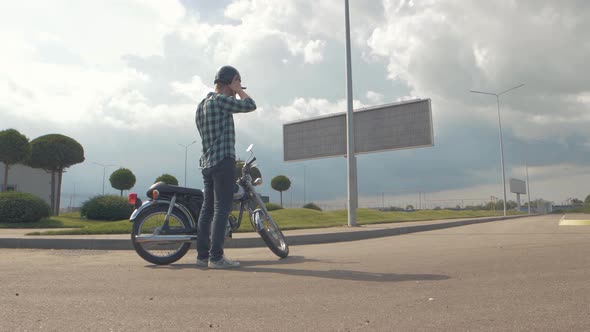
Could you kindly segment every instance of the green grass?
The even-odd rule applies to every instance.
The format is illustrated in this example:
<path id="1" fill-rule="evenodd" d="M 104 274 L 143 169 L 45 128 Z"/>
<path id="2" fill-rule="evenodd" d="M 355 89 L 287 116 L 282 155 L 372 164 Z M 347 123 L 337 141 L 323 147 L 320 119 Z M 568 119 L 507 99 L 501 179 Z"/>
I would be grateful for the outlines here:
<path id="1" fill-rule="evenodd" d="M 35 232 L 27 233 L 27 235 L 62 235 L 101 234 L 121 234 L 130 233 L 132 224 L 128 220 L 116 221 L 106 221 L 90 220 L 80 217 L 79 213 L 70 213 L 43 219 L 38 222 L 32 223 L 4 223 L 0 222 L 0 228 L 23 228 L 27 229 L 46 228 L 66 228 L 63 230 L 56 230 L 40 232 Z"/>
<path id="2" fill-rule="evenodd" d="M 500 214 L 491 211 L 463 211 L 441 210 L 423 210 L 411 212 L 386 212 L 370 209 L 357 209 L 357 224 L 361 225 L 372 224 L 387 223 L 444 219 L 483 217 L 495 216 Z M 283 230 L 317 228 L 343 226 L 347 225 L 347 210 L 323 211 L 319 211 L 307 209 L 284 209 L 270 212 L 273 217 Z M 252 230 L 248 222 L 242 224 L 242 228 Z"/>
<path id="3" fill-rule="evenodd" d="M 576 208 L 572 209 L 563 210 L 559 209 L 553 211 L 552 213 L 554 214 L 573 213 L 581 213 L 590 214 L 590 204 L 585 204 L 582 206 L 580 206 Z"/>
<path id="4" fill-rule="evenodd" d="M 84 227 L 87 223 L 87 221 L 73 214 L 65 214 L 67 215 L 53 216 L 49 218 L 45 218 L 37 222 L 31 223 L 4 223 L 0 222 L 0 228 L 75 228 Z"/>
<path id="5" fill-rule="evenodd" d="M 0 223 L 0 228 L 71 228 L 69 229 L 27 233 L 30 235 L 74 235 L 97 234 L 130 234 L 132 225 L 128 220 L 114 221 L 100 221 L 83 219 L 76 213 L 49 218 L 33 224 L 12 224 Z M 369 209 L 357 209 L 357 221 L 358 225 L 429 220 L 497 216 L 501 214 L 491 211 L 463 211 L 441 210 L 423 210 L 411 212 L 385 212 Z M 318 228 L 342 226 L 347 225 L 347 210 L 325 211 L 320 211 L 298 208 L 300 209 L 287 209 L 271 211 L 270 213 L 283 230 Z M 239 232 L 249 232 L 253 231 L 248 218 L 245 214 Z M 509 214 L 519 214 L 510 210 Z"/>

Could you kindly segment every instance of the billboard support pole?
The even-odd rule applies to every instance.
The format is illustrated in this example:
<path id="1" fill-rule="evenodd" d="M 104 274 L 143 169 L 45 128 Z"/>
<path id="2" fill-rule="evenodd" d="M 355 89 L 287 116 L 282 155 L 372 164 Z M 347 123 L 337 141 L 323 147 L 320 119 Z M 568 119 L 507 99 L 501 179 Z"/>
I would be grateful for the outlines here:
<path id="1" fill-rule="evenodd" d="M 528 213 L 529 215 L 531 214 L 531 210 L 530 193 L 529 183 L 528 168 L 528 162 L 525 163 L 526 176 L 526 180 L 528 201 Z"/>
<path id="2" fill-rule="evenodd" d="M 348 226 L 352 227 L 357 226 L 356 221 L 356 211 L 358 202 L 357 178 L 354 133 L 353 108 L 352 74 L 351 57 L 350 25 L 349 18 L 349 4 L 348 0 L 345 0 L 345 23 L 346 45 L 346 85 L 347 107 L 347 147 L 348 177 L 347 181 L 348 185 Z"/>

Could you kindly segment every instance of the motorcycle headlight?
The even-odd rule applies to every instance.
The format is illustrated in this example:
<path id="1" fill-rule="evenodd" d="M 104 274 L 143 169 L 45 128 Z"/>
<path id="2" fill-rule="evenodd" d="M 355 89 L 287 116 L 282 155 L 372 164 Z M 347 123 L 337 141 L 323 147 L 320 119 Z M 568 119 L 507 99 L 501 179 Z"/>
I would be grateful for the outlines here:
<path id="1" fill-rule="evenodd" d="M 262 178 L 256 178 L 258 179 L 254 180 L 253 184 L 254 186 L 258 186 L 263 184 L 263 182 Z"/>

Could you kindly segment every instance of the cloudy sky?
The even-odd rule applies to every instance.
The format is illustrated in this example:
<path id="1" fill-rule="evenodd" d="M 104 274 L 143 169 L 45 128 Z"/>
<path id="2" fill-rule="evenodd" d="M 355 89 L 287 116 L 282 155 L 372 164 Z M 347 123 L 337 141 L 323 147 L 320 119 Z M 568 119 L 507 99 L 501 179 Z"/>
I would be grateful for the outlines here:
<path id="1" fill-rule="evenodd" d="M 345 111 L 344 36 L 344 0 L 171 0 L 39 1 L 0 1 L 0 129 L 16 128 L 30 139 L 53 132 L 68 135 L 84 145 L 86 161 L 70 168 L 64 176 L 62 206 L 81 201 L 102 191 L 103 168 L 93 163 L 117 165 L 107 168 L 107 192 L 117 192 L 108 185 L 108 175 L 118 167 L 131 168 L 138 180 L 134 190 L 142 193 L 161 173 L 172 173 L 183 184 L 185 145 L 197 140 L 188 150 L 188 186 L 203 187 L 197 164 L 201 145 L 194 121 L 195 105 L 212 89 L 214 73 L 226 63 L 236 66 L 258 107 L 255 113 L 235 115 L 238 157 L 246 157 L 245 148 L 252 142 L 266 183 L 261 190 L 276 202 L 279 194 L 270 188 L 270 178 L 283 173 L 293 181 L 291 190 L 283 194 L 286 205 L 300 205 L 304 199 L 343 209 L 346 199 L 346 159 L 336 158 L 290 163 L 283 162 L 282 125 L 286 122 Z M 425 206 L 478 202 L 493 196 L 502 197 L 498 119 L 495 97 L 468 93 L 471 89 L 499 92 L 519 84 L 526 85 L 500 97 L 507 177 L 525 179 L 525 163 L 529 168 L 531 199 L 542 198 L 560 203 L 571 197 L 583 199 L 590 193 L 590 61 L 590 3 L 586 1 L 513 0 L 483 1 L 435 0 L 396 0 L 370 1 L 350 0 L 355 107 L 371 106 L 415 98 L 430 98 L 432 102 L 435 142 L 433 147 L 358 156 L 360 206 L 419 204 Z"/>

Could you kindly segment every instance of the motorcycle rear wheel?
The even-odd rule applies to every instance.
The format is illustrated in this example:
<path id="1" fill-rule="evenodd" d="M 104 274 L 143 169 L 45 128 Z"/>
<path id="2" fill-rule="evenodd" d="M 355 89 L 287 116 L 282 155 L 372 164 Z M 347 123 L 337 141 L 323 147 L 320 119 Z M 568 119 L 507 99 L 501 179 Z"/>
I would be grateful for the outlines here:
<path id="1" fill-rule="evenodd" d="M 163 225 L 164 219 L 168 210 L 168 205 L 159 204 L 148 208 L 141 213 L 134 222 L 132 227 L 131 238 L 133 246 L 138 255 L 148 262 L 158 265 L 167 265 L 175 262 L 182 258 L 190 248 L 191 242 L 165 243 L 138 243 L 136 237 L 141 235 L 156 234 Z M 181 232 L 190 228 L 190 223 L 184 214 L 175 207 L 168 219 L 170 229 L 177 232 Z"/>
<path id="2" fill-rule="evenodd" d="M 263 227 L 259 230 L 256 230 L 272 252 L 279 257 L 284 258 L 288 256 L 289 252 L 289 248 L 285 238 L 279 227 L 269 215 L 263 210 L 258 210 L 255 214 L 255 218 L 260 218 L 260 222 Z"/>

